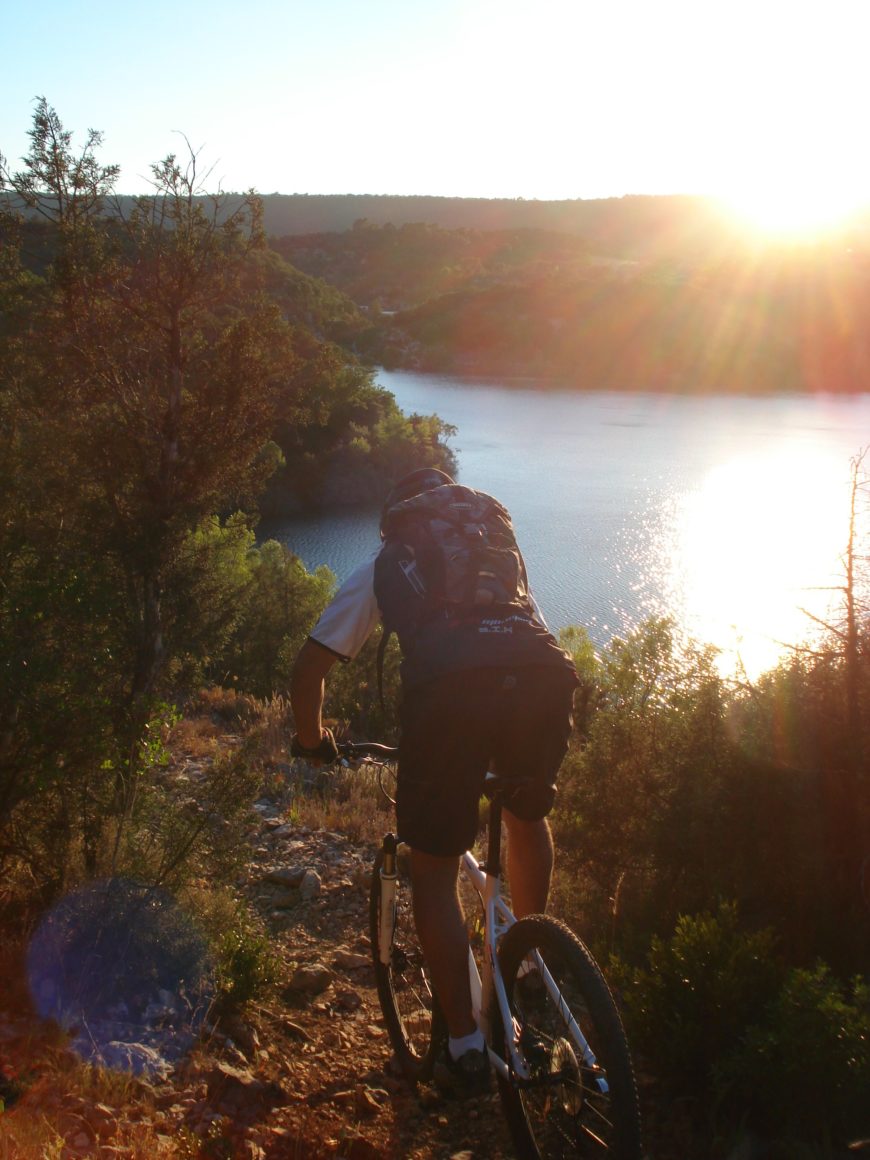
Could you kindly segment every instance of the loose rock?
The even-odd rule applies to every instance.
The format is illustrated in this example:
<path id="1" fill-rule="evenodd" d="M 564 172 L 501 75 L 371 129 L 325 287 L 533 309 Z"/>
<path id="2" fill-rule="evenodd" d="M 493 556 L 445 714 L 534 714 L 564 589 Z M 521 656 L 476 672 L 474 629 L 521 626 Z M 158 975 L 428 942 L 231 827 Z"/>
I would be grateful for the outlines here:
<path id="1" fill-rule="evenodd" d="M 291 990 L 314 995 L 324 992 L 331 985 L 333 977 L 331 971 L 321 963 L 312 965 L 299 967 L 294 973 L 290 983 Z"/>
<path id="2" fill-rule="evenodd" d="M 299 886 L 300 897 L 305 901 L 309 901 L 320 894 L 322 887 L 322 882 L 320 876 L 312 868 L 305 871 Z"/>

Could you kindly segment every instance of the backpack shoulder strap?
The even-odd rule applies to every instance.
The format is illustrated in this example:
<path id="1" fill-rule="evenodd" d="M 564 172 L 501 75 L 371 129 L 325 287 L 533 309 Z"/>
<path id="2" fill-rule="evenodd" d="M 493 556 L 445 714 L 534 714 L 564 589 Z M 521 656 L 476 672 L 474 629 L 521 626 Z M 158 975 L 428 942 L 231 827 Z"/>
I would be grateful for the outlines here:
<path id="1" fill-rule="evenodd" d="M 379 642 L 376 657 L 376 665 L 377 681 L 379 702 L 382 712 L 386 715 L 386 709 L 383 680 L 384 664 L 387 646 L 392 632 L 384 625 L 382 629 L 381 638 Z"/>

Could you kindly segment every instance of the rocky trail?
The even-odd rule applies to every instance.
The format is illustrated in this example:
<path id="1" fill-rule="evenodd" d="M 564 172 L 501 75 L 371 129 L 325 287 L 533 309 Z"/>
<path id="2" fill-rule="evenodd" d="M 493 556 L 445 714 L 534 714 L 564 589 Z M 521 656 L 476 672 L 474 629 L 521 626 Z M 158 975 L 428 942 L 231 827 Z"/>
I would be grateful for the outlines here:
<path id="1" fill-rule="evenodd" d="M 415 1090 L 396 1072 L 374 985 L 368 935 L 368 887 L 373 850 L 333 831 L 302 827 L 287 819 L 279 799 L 264 798 L 256 803 L 243 876 L 238 886 L 261 914 L 281 963 L 282 982 L 267 1003 L 249 1004 L 241 1014 L 210 1024 L 178 1059 L 135 1075 L 86 1067 L 71 1049 L 69 1034 L 34 1015 L 24 984 L 10 980 L 0 1004 L 0 1097 L 6 1104 L 0 1119 L 0 1160 L 169 1157 L 259 1160 L 324 1158 L 495 1159 L 512 1155 L 496 1094 L 471 1104 L 449 1100 L 427 1085 Z M 171 1015 L 172 996 L 161 996 Z"/>

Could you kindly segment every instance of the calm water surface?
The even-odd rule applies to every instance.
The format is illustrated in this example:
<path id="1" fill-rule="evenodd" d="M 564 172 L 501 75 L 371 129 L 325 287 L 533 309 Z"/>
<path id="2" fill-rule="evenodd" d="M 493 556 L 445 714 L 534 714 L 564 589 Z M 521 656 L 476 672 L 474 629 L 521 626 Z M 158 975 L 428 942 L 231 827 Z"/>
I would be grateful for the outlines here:
<path id="1" fill-rule="evenodd" d="M 652 614 L 671 614 L 688 634 L 723 649 L 722 668 L 730 671 L 738 658 L 753 675 L 774 663 L 785 642 L 802 640 L 812 629 L 805 610 L 824 617 L 841 576 L 840 557 L 847 542 L 849 460 L 870 441 L 870 397 L 691 398 L 653 394 L 577 393 L 523 384 L 384 371 L 377 377 L 406 413 L 437 414 L 458 429 L 452 444 L 458 456 L 460 481 L 498 496 L 511 509 L 535 594 L 552 628 L 583 623 L 600 646 Z M 270 529 L 311 567 L 326 563 L 342 578 L 377 545 L 377 513 L 368 512 L 290 521 Z"/>

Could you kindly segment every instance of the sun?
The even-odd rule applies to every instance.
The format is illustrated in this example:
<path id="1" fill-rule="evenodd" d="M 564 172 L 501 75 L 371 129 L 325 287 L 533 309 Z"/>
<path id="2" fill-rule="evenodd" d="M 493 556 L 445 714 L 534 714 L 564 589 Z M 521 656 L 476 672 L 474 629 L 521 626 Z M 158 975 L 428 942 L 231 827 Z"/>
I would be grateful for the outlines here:
<path id="1" fill-rule="evenodd" d="M 813 241 L 838 232 L 862 206 L 863 197 L 853 192 L 820 179 L 814 180 L 806 176 L 789 182 L 762 182 L 735 188 L 722 194 L 719 199 L 729 217 L 758 237 L 791 241 Z"/>

